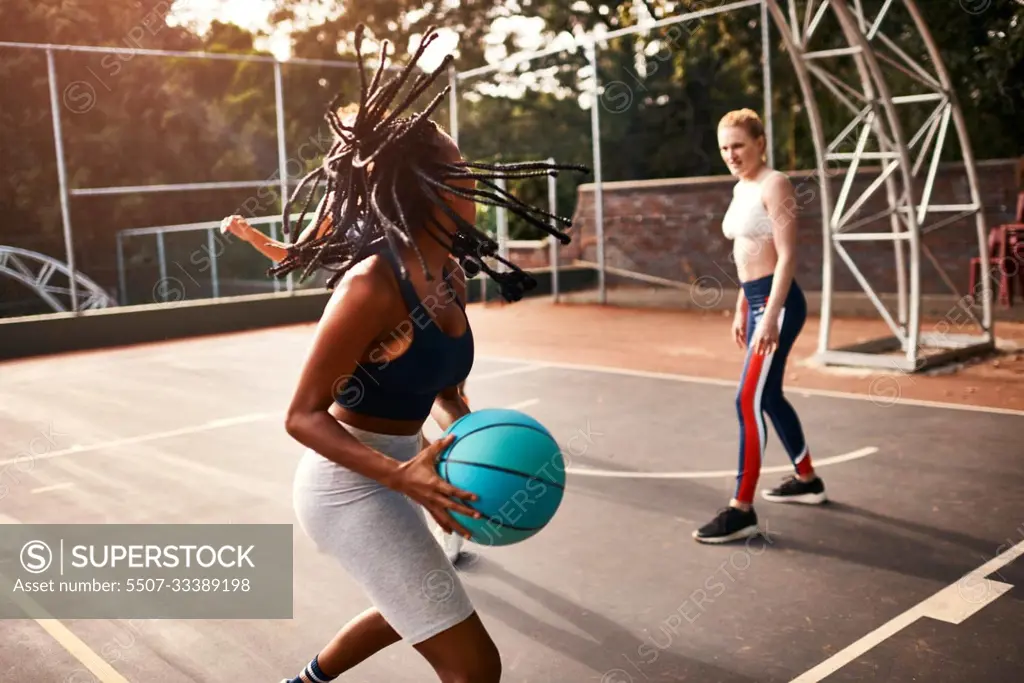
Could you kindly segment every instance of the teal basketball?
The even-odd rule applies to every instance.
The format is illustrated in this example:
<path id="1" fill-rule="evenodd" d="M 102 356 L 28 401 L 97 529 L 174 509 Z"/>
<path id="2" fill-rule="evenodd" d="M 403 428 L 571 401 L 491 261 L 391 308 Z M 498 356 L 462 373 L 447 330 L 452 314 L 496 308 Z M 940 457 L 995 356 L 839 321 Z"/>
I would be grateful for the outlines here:
<path id="1" fill-rule="evenodd" d="M 456 521 L 472 534 L 472 541 L 483 545 L 502 546 L 518 543 L 535 535 L 552 520 L 562 501 L 565 484 L 565 462 L 559 446 L 548 430 L 534 418 L 519 411 L 508 409 L 482 409 L 464 416 L 451 425 L 443 435 L 453 434 L 456 440 L 441 454 L 437 466 L 439 475 L 454 486 L 477 495 L 479 500 L 465 503 L 482 514 L 481 519 L 473 519 L 456 512 L 450 512 Z"/>

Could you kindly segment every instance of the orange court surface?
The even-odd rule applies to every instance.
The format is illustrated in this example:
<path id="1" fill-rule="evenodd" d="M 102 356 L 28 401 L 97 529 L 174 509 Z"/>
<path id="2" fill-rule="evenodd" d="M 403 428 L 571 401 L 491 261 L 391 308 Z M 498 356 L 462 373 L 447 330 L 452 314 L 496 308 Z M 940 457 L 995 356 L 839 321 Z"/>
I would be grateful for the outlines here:
<path id="1" fill-rule="evenodd" d="M 578 304 L 554 304 L 547 300 L 525 300 L 512 304 L 470 305 L 469 310 L 479 350 L 486 355 L 615 367 L 650 372 L 677 374 L 738 382 L 745 353 L 733 344 L 730 334 L 731 313 L 706 310 L 666 310 Z M 811 367 L 807 362 L 817 348 L 819 319 L 810 314 L 790 356 L 785 387 L 830 390 L 861 394 L 881 405 L 907 399 L 1024 410 L 1024 322 L 995 321 L 998 352 L 990 356 L 925 373 L 909 374 L 898 370 L 825 368 Z M 843 345 L 877 338 L 890 333 L 883 320 L 842 318 L 833 321 L 833 345 Z M 922 321 L 922 330 L 937 326 L 941 319 Z"/>

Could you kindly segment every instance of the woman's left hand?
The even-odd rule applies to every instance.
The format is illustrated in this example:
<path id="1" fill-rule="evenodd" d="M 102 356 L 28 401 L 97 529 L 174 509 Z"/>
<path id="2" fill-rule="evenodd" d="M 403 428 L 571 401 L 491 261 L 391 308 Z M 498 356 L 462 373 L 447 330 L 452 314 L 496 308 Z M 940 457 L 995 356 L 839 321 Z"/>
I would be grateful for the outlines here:
<path id="1" fill-rule="evenodd" d="M 223 219 L 220 225 L 220 229 L 223 234 L 230 233 L 240 238 L 247 239 L 247 234 L 252 228 L 243 217 L 238 215 L 232 215 Z"/>
<path id="2" fill-rule="evenodd" d="M 754 353 L 760 355 L 766 355 L 772 353 L 778 348 L 779 334 L 778 324 L 773 316 L 765 315 L 761 320 L 755 331 L 750 345 Z"/>

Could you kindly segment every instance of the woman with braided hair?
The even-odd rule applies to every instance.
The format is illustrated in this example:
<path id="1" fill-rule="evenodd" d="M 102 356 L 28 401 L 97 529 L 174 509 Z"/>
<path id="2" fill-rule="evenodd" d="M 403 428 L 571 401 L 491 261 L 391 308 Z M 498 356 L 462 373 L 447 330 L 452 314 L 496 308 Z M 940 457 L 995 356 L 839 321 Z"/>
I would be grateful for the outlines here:
<path id="1" fill-rule="evenodd" d="M 272 239 L 254 227 L 243 217 L 237 214 L 226 217 L 221 224 L 221 232 L 232 234 L 248 244 L 274 263 L 280 263 L 289 253 L 289 244 Z M 432 528 L 432 532 L 448 558 L 454 565 L 460 558 L 464 539 L 459 535 L 450 533 L 436 523 Z M 324 216 L 319 223 L 311 222 L 302 232 L 296 242 L 300 244 L 311 238 L 318 239 L 326 235 L 331 226 L 331 214 L 321 212 L 332 195 L 325 194 L 317 208 L 315 216 Z M 354 123 L 358 105 L 349 105 L 337 111 L 337 118 L 346 125 Z M 462 401 L 468 406 L 469 401 L 465 391 L 465 379 L 457 385 L 456 390 Z M 426 437 L 421 437 L 421 447 L 427 447 Z"/>
<path id="2" fill-rule="evenodd" d="M 412 77 L 414 64 L 437 34 L 430 30 L 408 66 L 386 81 L 382 76 L 388 42 L 381 47 L 380 66 L 368 84 L 360 50 L 363 28 L 357 28 L 355 44 L 362 85 L 357 113 L 343 124 L 330 107 L 326 116 L 338 138 L 319 168 L 304 178 L 284 209 L 285 235 L 289 234 L 289 205 L 305 192 L 302 217 L 322 182 L 329 198 L 318 207 L 315 226 L 331 218 L 324 232 L 288 246 L 288 254 L 270 269 L 276 277 L 299 270 L 303 279 L 319 268 L 332 272 L 326 285 L 333 289 L 307 354 L 285 419 L 288 433 L 306 447 L 294 477 L 294 506 L 300 525 L 321 551 L 331 554 L 363 588 L 374 605 L 345 625 L 290 683 L 320 683 L 334 679 L 382 649 L 403 639 L 421 653 L 444 683 L 495 683 L 501 676 L 500 656 L 447 556 L 429 533 L 421 507 L 446 531 L 469 536 L 449 512 L 476 516 L 473 493 L 456 489 L 437 475 L 435 460 L 451 442 L 451 436 L 421 448 L 421 427 L 429 415 L 444 429 L 469 410 L 456 388 L 468 376 L 474 360 L 474 339 L 464 307 L 467 278 L 484 269 L 499 283 L 503 297 L 514 302 L 536 283 L 510 262 L 506 272 L 493 272 L 484 260 L 496 257 L 497 244 L 473 225 L 476 202 L 501 205 L 566 243 L 566 234 L 546 224 L 553 218 L 568 228 L 570 221 L 522 203 L 496 186 L 495 179 L 539 176 L 574 167 L 535 163 L 500 166 L 465 162 L 455 142 L 428 118 L 447 92 L 445 87 L 420 114 L 402 115 L 448 65 L 450 56 L 433 72 Z"/>

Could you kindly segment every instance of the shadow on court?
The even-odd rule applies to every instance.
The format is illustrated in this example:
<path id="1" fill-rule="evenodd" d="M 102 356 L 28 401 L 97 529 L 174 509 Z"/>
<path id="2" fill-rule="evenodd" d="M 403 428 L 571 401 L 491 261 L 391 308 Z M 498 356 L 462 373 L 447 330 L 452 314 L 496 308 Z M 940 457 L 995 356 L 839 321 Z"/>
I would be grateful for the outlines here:
<path id="1" fill-rule="evenodd" d="M 775 548 L 837 560 L 847 565 L 858 565 L 949 585 L 994 557 L 999 549 L 989 541 L 890 516 L 842 502 L 831 501 L 826 505 L 804 512 L 813 514 L 813 520 L 801 525 L 792 516 L 787 524 L 791 531 L 773 537 Z M 837 591 L 861 589 L 855 582 L 843 587 L 837 585 Z"/>
<path id="2" fill-rule="evenodd" d="M 488 618 L 496 619 L 540 644 L 552 648 L 593 670 L 600 683 L 631 683 L 635 681 L 674 682 L 689 680 L 710 683 L 751 683 L 755 680 L 710 664 L 682 656 L 672 651 L 673 637 L 664 647 L 649 639 L 639 639 L 614 621 L 593 610 L 587 609 L 562 595 L 521 577 L 484 556 L 473 560 L 465 572 L 490 576 L 502 582 L 562 617 L 591 638 L 585 638 L 536 618 L 523 609 L 481 588 L 473 587 L 469 589 L 475 603 Z M 509 680 L 521 680 L 513 674 Z"/>

